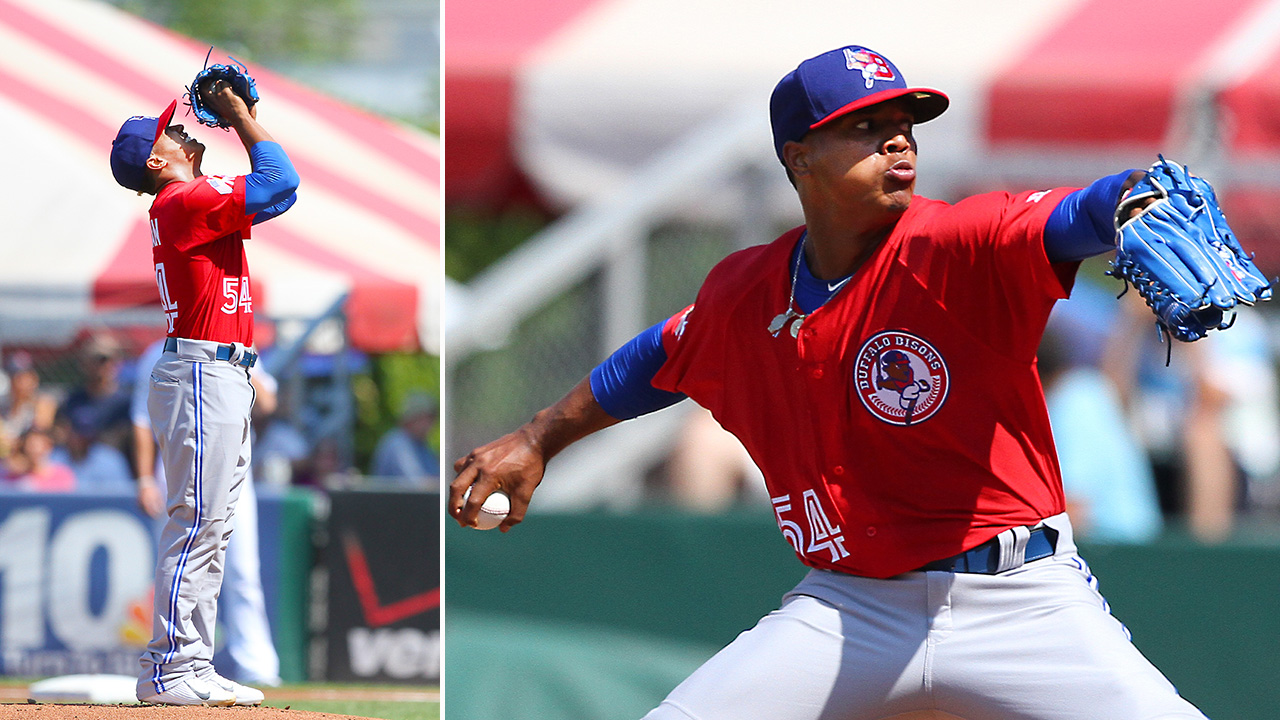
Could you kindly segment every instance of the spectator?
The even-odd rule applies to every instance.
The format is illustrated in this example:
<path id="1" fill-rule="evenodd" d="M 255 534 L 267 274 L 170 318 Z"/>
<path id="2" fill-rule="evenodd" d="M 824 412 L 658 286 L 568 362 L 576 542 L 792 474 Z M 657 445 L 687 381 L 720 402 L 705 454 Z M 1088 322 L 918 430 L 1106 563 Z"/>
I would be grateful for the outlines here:
<path id="1" fill-rule="evenodd" d="M 33 492 L 70 492 L 76 488 L 76 479 L 70 467 L 52 460 L 51 456 L 54 446 L 50 433 L 33 427 L 23 435 L 18 446 L 18 451 L 10 457 L 9 470 L 9 479 L 12 487 Z"/>
<path id="2" fill-rule="evenodd" d="M 1220 431 L 1241 481 L 1241 502 L 1263 505 L 1273 496 L 1280 465 L 1280 380 L 1277 376 L 1272 343 L 1266 321 L 1257 310 L 1249 307 L 1237 308 L 1237 320 L 1231 332 L 1211 334 L 1205 347 L 1205 382 L 1212 384 L 1225 399 Z"/>
<path id="3" fill-rule="evenodd" d="M 1038 366 L 1045 392 L 1047 408 L 1058 454 L 1064 490 L 1073 527 L 1080 537 L 1096 541 L 1134 543 L 1150 541 L 1161 532 L 1163 523 L 1150 462 L 1126 418 L 1120 396 L 1111 380 L 1093 365 L 1071 362 L 1069 347 L 1075 344 L 1075 337 L 1051 330 L 1044 335 L 1039 353 Z"/>
<path id="4" fill-rule="evenodd" d="M 1184 515 L 1192 535 L 1205 542 L 1219 542 L 1229 537 L 1249 490 L 1266 484 L 1277 470 L 1280 423 L 1276 407 L 1276 377 L 1264 322 L 1250 308 L 1237 308 L 1238 320 L 1230 333 L 1211 333 L 1203 340 L 1191 344 L 1175 343 L 1170 367 L 1164 367 L 1167 348 L 1156 341 L 1148 312 L 1140 300 L 1132 299 L 1126 307 L 1120 331 L 1147 338 L 1144 349 L 1136 353 L 1129 349 L 1109 353 L 1104 368 L 1112 378 L 1137 378 L 1125 395 L 1136 427 L 1153 460 L 1162 507 L 1167 514 Z"/>
<path id="5" fill-rule="evenodd" d="M 1071 365 L 1096 364 L 1107 377 L 1129 420 L 1128 425 L 1146 453 L 1154 472 L 1158 502 L 1165 518 L 1183 518 L 1194 536 L 1205 542 L 1222 541 L 1232 532 L 1237 514 L 1249 498 L 1263 505 L 1278 493 L 1276 478 L 1280 465 L 1280 417 L 1277 413 L 1277 381 L 1265 322 L 1250 308 L 1237 308 L 1238 320 L 1229 333 L 1214 332 L 1196 343 L 1161 342 L 1150 313 L 1137 293 L 1128 293 L 1117 306 L 1104 291 L 1081 279 L 1070 300 L 1057 305 L 1048 325 L 1071 339 L 1064 350 Z"/>
<path id="6" fill-rule="evenodd" d="M 76 477 L 76 489 L 84 491 L 133 489 L 133 476 L 126 456 L 118 449 L 99 441 L 96 427 L 82 416 L 76 421 L 61 420 L 64 426 L 62 434 L 66 439 L 66 445 L 55 447 L 51 456 L 54 461 L 69 466 Z"/>
<path id="7" fill-rule="evenodd" d="M 439 477 L 439 458 L 427 442 L 427 435 L 435 425 L 438 412 L 435 401 L 425 393 L 413 392 L 405 399 L 398 425 L 385 433 L 379 440 L 375 448 L 371 465 L 371 475 L 394 480 L 403 484 L 425 485 L 429 481 Z"/>
<path id="8" fill-rule="evenodd" d="M 294 468 L 293 484 L 311 486 L 328 490 L 335 490 L 353 487 L 359 483 L 358 471 L 344 463 L 341 445 L 337 437 L 330 435 L 325 435 L 316 441 L 308 458 Z"/>
<path id="9" fill-rule="evenodd" d="M 0 403 L 0 447 L 12 448 L 23 434 L 33 427 L 47 431 L 52 428 L 57 409 L 57 402 L 54 396 L 40 390 L 40 379 L 29 353 L 21 350 L 10 354 L 5 364 L 10 382 L 9 393 Z"/>
<path id="10" fill-rule="evenodd" d="M 130 395 L 121 387 L 119 376 L 124 350 L 110 335 L 97 334 L 90 337 L 81 349 L 81 365 L 85 376 L 83 385 L 73 390 L 62 404 L 59 413 L 70 425 L 92 428 L 95 436 L 101 441 L 126 452 L 131 426 L 129 420 Z"/>
<path id="11" fill-rule="evenodd" d="M 762 474 L 738 439 L 723 429 L 708 410 L 698 408 L 691 411 L 680 433 L 668 463 L 667 478 L 671 500 L 679 506 L 692 511 L 709 513 L 722 512 L 739 503 L 753 502 L 768 503 L 768 495 Z"/>
<path id="12" fill-rule="evenodd" d="M 253 475 L 262 483 L 275 486 L 290 485 L 308 461 L 311 447 L 305 437 L 288 418 L 283 407 L 288 400 L 279 394 L 275 378 L 255 370 L 255 379 L 269 380 L 272 388 L 272 396 L 277 398 L 276 406 L 268 408 L 266 403 L 254 403 L 252 425 L 255 436 L 252 452 Z"/>

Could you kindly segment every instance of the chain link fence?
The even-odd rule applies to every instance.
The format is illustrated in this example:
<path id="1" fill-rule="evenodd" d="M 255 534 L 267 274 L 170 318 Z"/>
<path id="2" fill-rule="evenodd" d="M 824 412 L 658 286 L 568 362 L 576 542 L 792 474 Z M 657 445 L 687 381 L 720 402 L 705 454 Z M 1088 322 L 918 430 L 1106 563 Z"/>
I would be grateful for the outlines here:
<path id="1" fill-rule="evenodd" d="M 502 347 L 476 353 L 449 365 L 448 415 L 445 464 L 518 427 L 539 410 L 555 402 L 604 359 L 603 340 L 603 273 L 597 272 L 519 322 Z M 664 320 L 693 302 L 704 277 L 716 263 L 739 247 L 741 232 L 732 226 L 678 220 L 656 226 L 644 235 L 644 326 Z M 650 472 L 659 467 L 665 458 L 653 457 Z"/>

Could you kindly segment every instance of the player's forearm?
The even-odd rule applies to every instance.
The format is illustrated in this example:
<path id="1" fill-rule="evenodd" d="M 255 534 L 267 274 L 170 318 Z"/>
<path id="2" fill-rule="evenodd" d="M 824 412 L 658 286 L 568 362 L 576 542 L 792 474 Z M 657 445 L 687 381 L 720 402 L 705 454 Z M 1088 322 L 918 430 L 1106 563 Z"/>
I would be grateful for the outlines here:
<path id="1" fill-rule="evenodd" d="M 247 151 L 251 151 L 254 145 L 260 142 L 274 142 L 274 138 L 260 125 L 247 109 L 232 115 L 229 122 Z"/>
<path id="2" fill-rule="evenodd" d="M 537 413 L 519 432 L 525 434 L 531 444 L 539 449 L 545 461 L 549 460 L 569 445 L 595 432 L 621 422 L 602 408 L 592 392 L 590 378 L 585 378 L 555 404 Z"/>
<path id="3" fill-rule="evenodd" d="M 522 521 L 534 492 L 541 481 L 548 461 L 570 444 L 594 432 L 619 422 L 603 410 L 592 395 L 589 379 L 584 379 L 558 402 L 536 414 L 531 420 L 512 432 L 472 451 L 454 463 L 456 478 L 449 484 L 448 512 L 464 527 L 474 525 L 484 501 L 493 491 L 502 491 L 510 496 L 510 511 L 499 527 L 505 532 Z"/>

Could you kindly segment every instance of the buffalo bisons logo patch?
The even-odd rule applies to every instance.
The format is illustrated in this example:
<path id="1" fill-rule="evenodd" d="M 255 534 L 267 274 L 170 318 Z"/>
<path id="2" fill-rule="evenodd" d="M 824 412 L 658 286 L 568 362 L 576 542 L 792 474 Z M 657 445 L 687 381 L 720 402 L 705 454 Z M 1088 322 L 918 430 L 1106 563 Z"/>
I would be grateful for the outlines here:
<path id="1" fill-rule="evenodd" d="M 879 420 L 896 425 L 910 425 L 922 422 L 936 413 L 945 402 L 949 388 L 949 373 L 944 359 L 933 346 L 921 338 L 903 331 L 884 331 L 874 335 L 866 341 L 856 356 L 854 371 L 855 390 L 865 407 Z"/>
<path id="2" fill-rule="evenodd" d="M 886 59 L 875 53 L 864 49 L 856 51 L 846 48 L 844 52 L 847 70 L 860 70 L 867 89 L 873 88 L 874 80 L 894 81 L 895 75 Z"/>

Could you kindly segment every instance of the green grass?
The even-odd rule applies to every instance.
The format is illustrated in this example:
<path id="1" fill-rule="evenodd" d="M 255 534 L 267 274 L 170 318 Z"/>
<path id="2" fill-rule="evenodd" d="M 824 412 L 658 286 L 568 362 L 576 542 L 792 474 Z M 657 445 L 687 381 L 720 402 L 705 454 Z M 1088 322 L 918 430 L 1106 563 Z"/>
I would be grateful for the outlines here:
<path id="1" fill-rule="evenodd" d="M 294 710 L 320 712 L 384 720 L 438 720 L 440 716 L 439 702 L 354 701 L 350 700 L 307 700 L 309 701 L 279 702 L 269 701 L 263 704 L 268 707 L 283 708 L 287 707 Z"/>
<path id="2" fill-rule="evenodd" d="M 390 696 L 407 693 L 438 693 L 438 688 L 433 686 L 377 685 L 329 683 L 304 683 L 264 689 L 268 699 L 263 705 L 269 707 L 345 715 L 382 720 L 440 720 L 440 709 L 438 701 L 351 698 L 341 699 L 301 698 L 296 696 L 327 690 L 372 695 L 384 692 Z"/>

